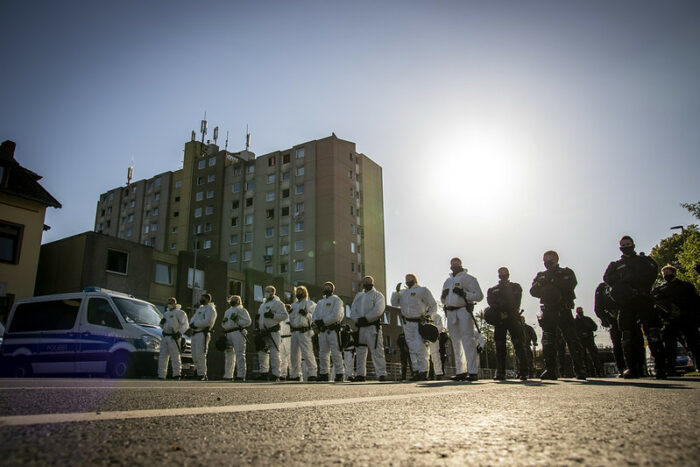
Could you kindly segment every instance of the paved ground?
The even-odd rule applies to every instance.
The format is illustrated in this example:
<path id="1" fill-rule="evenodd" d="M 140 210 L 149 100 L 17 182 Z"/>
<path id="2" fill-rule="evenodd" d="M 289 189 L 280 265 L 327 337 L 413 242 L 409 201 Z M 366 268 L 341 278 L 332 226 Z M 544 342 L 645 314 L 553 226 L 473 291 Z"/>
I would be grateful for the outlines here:
<path id="1" fill-rule="evenodd" d="M 700 465 L 698 437 L 700 426 L 700 378 L 680 378 L 669 381 L 597 379 L 581 382 L 570 380 L 543 383 L 537 380 L 526 383 L 481 381 L 474 383 L 433 382 L 408 384 L 392 383 L 278 383 L 164 382 L 148 380 L 58 379 L 0 379 L 0 463 L 6 465 L 49 464 L 228 464 L 418 464 L 478 464 L 633 464 Z"/>

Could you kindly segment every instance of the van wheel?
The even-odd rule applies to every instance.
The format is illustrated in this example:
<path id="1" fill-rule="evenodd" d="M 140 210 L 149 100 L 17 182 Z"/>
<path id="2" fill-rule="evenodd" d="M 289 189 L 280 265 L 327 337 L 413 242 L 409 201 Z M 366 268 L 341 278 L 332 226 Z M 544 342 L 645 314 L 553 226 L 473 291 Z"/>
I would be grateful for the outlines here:
<path id="1" fill-rule="evenodd" d="M 23 357 L 17 357 L 14 362 L 12 366 L 12 377 L 27 377 L 32 376 L 32 370 L 31 365 L 27 359 Z"/>
<path id="2" fill-rule="evenodd" d="M 110 360 L 108 366 L 108 373 L 111 378 L 127 378 L 132 376 L 132 369 L 130 353 L 128 352 L 121 351 L 114 354 Z"/>

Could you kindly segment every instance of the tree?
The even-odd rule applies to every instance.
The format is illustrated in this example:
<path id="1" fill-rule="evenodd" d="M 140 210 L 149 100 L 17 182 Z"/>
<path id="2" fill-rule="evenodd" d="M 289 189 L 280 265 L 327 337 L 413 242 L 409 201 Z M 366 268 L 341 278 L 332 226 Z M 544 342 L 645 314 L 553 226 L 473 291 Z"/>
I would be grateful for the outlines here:
<path id="1" fill-rule="evenodd" d="M 681 203 L 681 206 L 689 211 L 695 218 L 700 219 L 700 200 L 699 202 L 693 203 Z"/>
<path id="2" fill-rule="evenodd" d="M 680 267 L 678 271 L 678 277 L 693 284 L 696 288 L 696 290 L 700 291 L 700 275 L 694 270 L 694 266 L 700 261 L 700 232 L 695 229 L 690 232 L 682 246 L 677 258 Z"/>

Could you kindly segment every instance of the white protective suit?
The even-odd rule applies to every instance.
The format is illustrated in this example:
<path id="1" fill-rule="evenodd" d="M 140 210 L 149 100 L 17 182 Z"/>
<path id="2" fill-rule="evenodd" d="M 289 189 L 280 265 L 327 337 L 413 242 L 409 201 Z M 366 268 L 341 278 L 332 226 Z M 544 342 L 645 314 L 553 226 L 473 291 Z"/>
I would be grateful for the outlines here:
<path id="1" fill-rule="evenodd" d="M 340 325 L 344 318 L 344 303 L 336 294 L 329 297 L 324 297 L 318 302 L 313 315 L 313 321 L 323 321 L 323 331 L 319 331 L 319 375 L 330 375 L 330 363 L 332 362 L 334 374 L 336 378 L 342 378 L 344 371 L 343 356 L 340 341 Z"/>
<path id="2" fill-rule="evenodd" d="M 281 327 L 280 323 L 287 320 L 288 314 L 284 305 L 278 297 L 274 297 L 266 300 L 259 306 L 257 319 L 259 328 L 266 340 L 269 348 L 267 351 L 258 351 L 259 363 L 259 372 L 262 374 L 270 373 L 276 377 L 280 378 L 280 348 L 281 342 L 280 331 Z M 264 313 L 272 312 L 272 317 L 265 317 Z"/>
<path id="3" fill-rule="evenodd" d="M 189 328 L 187 316 L 178 303 L 174 308 L 168 306 L 163 318 L 165 321 L 163 325 L 163 339 L 161 340 L 159 357 L 158 362 L 158 378 L 165 379 L 167 373 L 168 361 L 172 360 L 173 377 L 181 376 L 181 350 L 179 347 L 181 335 L 185 333 Z"/>
<path id="4" fill-rule="evenodd" d="M 425 287 L 416 284 L 409 288 L 405 288 L 399 292 L 392 292 L 391 301 L 392 306 L 399 307 L 405 322 L 404 327 L 404 332 L 407 345 L 409 349 L 413 370 L 419 372 L 429 372 L 429 362 L 428 345 L 419 332 L 419 324 L 425 316 L 431 316 L 436 312 L 437 304 L 430 291 Z"/>
<path id="5" fill-rule="evenodd" d="M 307 298 L 300 301 L 294 302 L 291 306 L 291 310 L 289 316 L 289 321 L 291 329 L 291 359 L 290 378 L 298 378 L 302 377 L 302 358 L 306 365 L 306 372 L 305 377 L 317 377 L 317 366 L 313 350 L 312 338 L 315 332 L 311 329 L 312 318 L 316 304 L 311 300 Z"/>
<path id="6" fill-rule="evenodd" d="M 353 301 L 351 308 L 351 318 L 359 329 L 359 341 L 356 346 L 356 376 L 366 377 L 366 363 L 368 349 L 371 354 L 373 363 L 378 377 L 386 376 L 386 364 L 383 339 L 380 320 L 386 305 L 385 297 L 378 291 L 374 287 L 371 290 L 358 293 Z M 370 325 L 366 326 L 358 326 L 358 320 L 363 317 L 366 318 Z"/>
<path id="7" fill-rule="evenodd" d="M 280 377 L 286 379 L 289 371 L 291 368 L 291 329 L 289 319 L 286 319 L 280 323 Z"/>
<path id="8" fill-rule="evenodd" d="M 244 380 L 246 377 L 246 356 L 247 332 L 246 328 L 253 324 L 248 311 L 241 305 L 230 308 L 226 310 L 222 323 L 222 327 L 226 333 L 226 349 L 224 353 L 225 358 L 224 369 L 224 379 L 232 379 L 235 364 L 237 378 Z"/>
<path id="9" fill-rule="evenodd" d="M 465 299 L 453 292 L 457 284 L 465 291 L 466 302 L 477 302 L 483 300 L 483 294 L 476 278 L 467 274 L 466 269 L 456 275 L 450 274 L 443 286 L 443 290 L 449 291 L 443 302 L 445 309 L 448 330 L 453 345 L 456 373 L 461 374 L 468 372 L 474 375 L 478 375 L 479 369 L 479 359 L 477 349 L 477 341 L 475 337 L 474 318 L 467 309 Z"/>
<path id="10" fill-rule="evenodd" d="M 440 342 L 439 338 L 434 342 L 429 343 L 430 356 L 432 359 L 435 375 L 439 376 L 444 374 L 444 370 L 442 366 L 442 362 L 440 356 L 439 347 L 440 349 Z M 436 312 L 432 316 L 433 324 L 438 328 L 439 334 L 445 331 L 444 323 L 441 314 Z"/>
<path id="11" fill-rule="evenodd" d="M 193 316 L 190 321 L 190 326 L 194 332 L 191 342 L 192 357 L 198 375 L 202 377 L 207 377 L 207 363 L 206 359 L 210 340 L 210 332 L 214 325 L 217 315 L 216 309 L 214 303 L 210 303 L 206 305 L 200 305 Z"/>

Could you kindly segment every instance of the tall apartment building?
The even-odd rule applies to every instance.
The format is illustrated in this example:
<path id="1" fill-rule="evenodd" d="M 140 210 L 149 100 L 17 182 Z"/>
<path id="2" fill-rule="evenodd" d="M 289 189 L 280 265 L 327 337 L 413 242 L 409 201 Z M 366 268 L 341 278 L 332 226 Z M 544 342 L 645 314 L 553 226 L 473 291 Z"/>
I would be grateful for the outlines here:
<path id="1" fill-rule="evenodd" d="M 118 188 L 101 195 L 97 208 L 95 230 L 105 234 L 143 243 L 165 252 L 194 251 L 198 254 L 227 262 L 230 269 L 240 271 L 252 269 L 283 277 L 290 283 L 319 285 L 328 280 L 335 282 L 339 294 L 352 298 L 359 289 L 361 277 L 367 274 L 374 276 L 377 288 L 385 292 L 385 262 L 382 169 L 368 157 L 356 151 L 355 144 L 332 135 L 258 157 L 248 151 L 233 153 L 193 139 L 185 144 L 183 168 L 133 183 L 130 187 Z"/>

